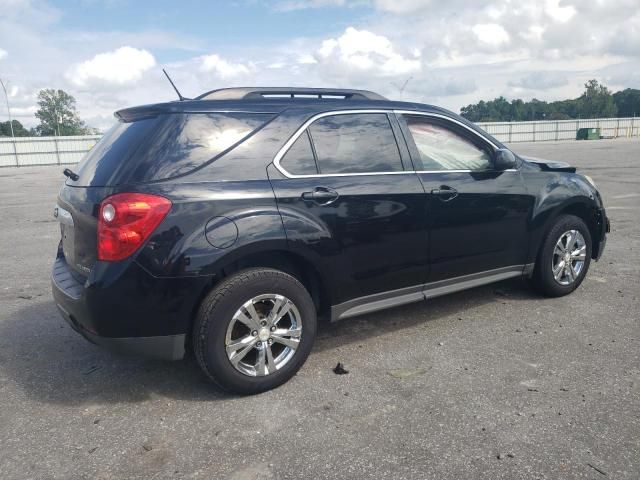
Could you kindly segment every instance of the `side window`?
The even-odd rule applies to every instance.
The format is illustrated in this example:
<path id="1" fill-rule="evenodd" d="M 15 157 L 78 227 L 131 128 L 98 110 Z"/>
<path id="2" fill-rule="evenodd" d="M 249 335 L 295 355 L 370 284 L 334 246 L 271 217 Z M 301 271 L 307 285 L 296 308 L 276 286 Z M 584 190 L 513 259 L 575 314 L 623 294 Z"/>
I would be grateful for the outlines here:
<path id="1" fill-rule="evenodd" d="M 313 123 L 309 128 L 317 156 L 318 169 L 321 174 L 363 173 L 400 171 L 403 169 L 398 146 L 387 115 L 383 113 L 372 113 L 370 114 L 344 114 L 334 115 L 322 118 Z"/>
<path id="2" fill-rule="evenodd" d="M 421 166 L 416 165 L 416 169 L 425 170 L 485 170 L 491 167 L 491 158 L 488 152 L 460 134 L 445 126 L 443 122 L 426 117 L 405 115 L 404 117 L 409 131 L 414 141 L 420 156 Z"/>
<path id="3" fill-rule="evenodd" d="M 310 175 L 317 174 L 317 168 L 310 142 L 308 132 L 305 130 L 295 141 L 286 153 L 280 162 L 281 166 L 288 172 L 295 175 Z"/>

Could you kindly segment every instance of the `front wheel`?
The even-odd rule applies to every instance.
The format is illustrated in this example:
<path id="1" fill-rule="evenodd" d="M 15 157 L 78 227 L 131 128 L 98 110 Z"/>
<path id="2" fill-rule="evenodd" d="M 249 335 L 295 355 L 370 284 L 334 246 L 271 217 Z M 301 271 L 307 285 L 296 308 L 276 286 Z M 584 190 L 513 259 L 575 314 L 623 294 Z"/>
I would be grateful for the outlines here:
<path id="1" fill-rule="evenodd" d="M 564 296 L 574 291 L 583 281 L 589 268 L 592 249 L 591 235 L 588 228 L 581 218 L 571 215 L 564 215 L 558 218 L 546 237 L 539 253 L 533 274 L 532 281 L 535 288 L 545 295 L 553 297 Z"/>
<path id="2" fill-rule="evenodd" d="M 255 268 L 239 272 L 222 281 L 204 300 L 198 313 L 193 333 L 193 345 L 196 358 L 204 373 L 223 389 L 243 394 L 257 393 L 277 387 L 294 376 L 309 355 L 316 333 L 317 324 L 315 306 L 307 290 L 297 279 L 281 271 L 263 268 Z"/>

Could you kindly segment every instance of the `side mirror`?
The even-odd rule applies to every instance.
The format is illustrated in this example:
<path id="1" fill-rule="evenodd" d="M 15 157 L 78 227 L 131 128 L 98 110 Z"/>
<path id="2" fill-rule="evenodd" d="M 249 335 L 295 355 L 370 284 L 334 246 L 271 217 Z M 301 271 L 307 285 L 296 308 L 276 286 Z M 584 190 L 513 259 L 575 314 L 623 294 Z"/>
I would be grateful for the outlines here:
<path id="1" fill-rule="evenodd" d="M 504 170 L 511 169 L 516 167 L 516 159 L 514 155 L 510 150 L 506 149 L 499 149 L 495 151 L 493 158 L 493 167 L 497 170 Z"/>

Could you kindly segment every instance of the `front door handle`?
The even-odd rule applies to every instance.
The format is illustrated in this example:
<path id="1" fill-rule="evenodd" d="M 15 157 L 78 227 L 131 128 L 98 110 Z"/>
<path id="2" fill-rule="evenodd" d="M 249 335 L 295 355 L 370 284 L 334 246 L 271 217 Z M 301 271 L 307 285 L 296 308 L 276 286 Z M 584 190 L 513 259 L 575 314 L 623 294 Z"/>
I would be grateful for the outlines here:
<path id="1" fill-rule="evenodd" d="M 449 201 L 453 199 L 458 196 L 457 190 L 452 187 L 445 185 L 441 185 L 440 188 L 431 190 L 431 194 L 436 195 L 442 201 Z"/>
<path id="2" fill-rule="evenodd" d="M 327 205 L 335 201 L 339 196 L 338 192 L 330 188 L 326 187 L 316 187 L 313 191 L 309 192 L 303 192 L 301 196 L 303 200 L 307 201 L 311 201 L 320 205 Z"/>

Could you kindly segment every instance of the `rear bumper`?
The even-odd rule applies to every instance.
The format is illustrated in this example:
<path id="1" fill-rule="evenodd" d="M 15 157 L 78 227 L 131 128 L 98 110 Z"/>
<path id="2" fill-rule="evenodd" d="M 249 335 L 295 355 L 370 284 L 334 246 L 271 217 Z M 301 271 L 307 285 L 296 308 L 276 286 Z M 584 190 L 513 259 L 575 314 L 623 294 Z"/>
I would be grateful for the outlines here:
<path id="1" fill-rule="evenodd" d="M 87 279 L 79 278 L 68 266 L 63 256 L 59 254 L 55 262 L 52 274 L 52 294 L 60 314 L 74 330 L 91 342 L 119 353 L 133 354 L 163 359 L 176 360 L 184 357 L 186 340 L 194 310 L 198 304 L 206 278 L 157 278 L 150 275 L 134 262 L 127 265 L 97 265 Z"/>
<path id="2" fill-rule="evenodd" d="M 61 315 L 74 330 L 79 333 L 86 339 L 92 343 L 106 348 L 109 350 L 120 354 L 142 356 L 166 360 L 179 360 L 184 357 L 186 336 L 185 334 L 161 336 L 143 337 L 129 337 L 117 338 L 103 337 L 92 333 L 84 329 L 79 321 L 61 305 L 56 303 L 57 308 Z"/>

